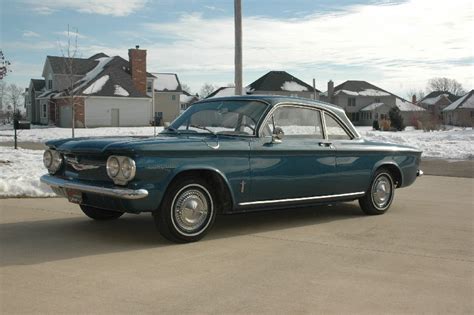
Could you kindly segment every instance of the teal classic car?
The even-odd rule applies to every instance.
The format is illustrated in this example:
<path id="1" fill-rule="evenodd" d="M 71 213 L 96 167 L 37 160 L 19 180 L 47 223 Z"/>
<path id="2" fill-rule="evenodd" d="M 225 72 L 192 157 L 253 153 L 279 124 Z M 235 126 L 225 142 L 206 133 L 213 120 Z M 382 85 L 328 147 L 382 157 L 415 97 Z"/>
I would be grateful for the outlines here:
<path id="1" fill-rule="evenodd" d="M 239 96 L 203 100 L 190 107 L 156 137 L 126 137 L 80 138 L 49 141 L 44 156 L 44 163 L 50 174 L 41 177 L 41 181 L 51 186 L 55 192 L 78 204 L 86 215 L 95 220 L 116 219 L 124 213 L 151 212 L 159 231 L 167 239 L 178 242 L 198 241 L 211 229 L 217 214 L 229 214 L 242 212 L 358 200 L 363 211 L 369 215 L 382 214 L 388 210 L 394 198 L 395 189 L 411 185 L 422 173 L 419 169 L 421 151 L 405 146 L 365 141 L 350 122 L 342 109 L 333 105 L 306 99 L 271 96 Z"/>

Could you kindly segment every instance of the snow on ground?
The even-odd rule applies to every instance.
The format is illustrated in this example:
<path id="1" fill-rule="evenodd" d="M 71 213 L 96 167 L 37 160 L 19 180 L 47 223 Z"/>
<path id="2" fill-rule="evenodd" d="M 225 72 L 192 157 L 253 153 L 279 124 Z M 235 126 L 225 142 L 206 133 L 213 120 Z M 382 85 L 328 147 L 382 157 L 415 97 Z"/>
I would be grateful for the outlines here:
<path id="1" fill-rule="evenodd" d="M 102 128 L 75 128 L 75 137 L 114 136 L 153 136 L 154 132 L 154 127 L 104 127 Z M 50 127 L 32 126 L 33 129 L 27 130 L 18 130 L 17 133 L 18 141 L 23 142 L 38 142 L 43 143 L 49 140 L 65 138 L 71 138 L 71 128 L 66 128 Z M 13 141 L 13 136 L 14 132 L 10 124 L 9 130 L 0 128 L 0 142 Z M 157 133 L 163 130 L 163 127 L 156 127 Z"/>
<path id="2" fill-rule="evenodd" d="M 29 150 L 21 149 L 15 150 L 10 147 L 0 147 L 0 198 L 11 197 L 51 197 L 55 195 L 49 187 L 40 183 L 39 177 L 47 172 L 42 163 L 43 150 Z"/>
<path id="3" fill-rule="evenodd" d="M 409 127 L 404 131 L 400 132 L 395 132 L 373 131 L 371 127 L 356 127 L 363 138 L 369 140 L 394 143 L 399 144 L 406 145 L 421 149 L 423 151 L 422 158 L 429 158 L 450 159 L 459 160 L 470 160 L 474 159 L 473 145 L 474 141 L 474 131 L 470 128 L 466 128 L 454 127 L 448 130 L 440 131 L 425 132 L 421 130 L 415 130 Z"/>

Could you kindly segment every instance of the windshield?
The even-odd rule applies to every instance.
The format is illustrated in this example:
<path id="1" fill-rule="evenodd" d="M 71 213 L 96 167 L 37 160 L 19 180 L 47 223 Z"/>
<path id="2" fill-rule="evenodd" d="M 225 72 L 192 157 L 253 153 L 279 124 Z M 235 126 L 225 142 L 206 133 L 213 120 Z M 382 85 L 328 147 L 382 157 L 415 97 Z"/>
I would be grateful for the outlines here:
<path id="1" fill-rule="evenodd" d="M 233 135 L 242 135 L 247 136 L 256 135 L 256 127 L 258 122 L 264 113 L 268 104 L 259 101 L 237 100 L 227 100 L 225 101 L 214 101 L 203 103 L 194 104 L 173 122 L 165 132 L 192 133 L 222 134 Z"/>

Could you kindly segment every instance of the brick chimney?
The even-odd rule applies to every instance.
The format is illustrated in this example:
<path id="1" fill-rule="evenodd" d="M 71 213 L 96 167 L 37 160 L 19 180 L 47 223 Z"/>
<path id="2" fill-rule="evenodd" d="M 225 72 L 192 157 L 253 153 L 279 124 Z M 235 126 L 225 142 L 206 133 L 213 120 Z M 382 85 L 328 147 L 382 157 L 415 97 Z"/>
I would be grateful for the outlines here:
<path id="1" fill-rule="evenodd" d="M 415 104 L 417 103 L 417 98 L 415 94 L 413 94 L 412 97 L 412 103 Z"/>
<path id="2" fill-rule="evenodd" d="M 328 83 L 327 88 L 328 97 L 328 101 L 329 103 L 333 103 L 334 86 L 334 83 L 331 79 Z"/>
<path id="3" fill-rule="evenodd" d="M 146 94 L 147 90 L 146 62 L 146 50 L 140 49 L 138 45 L 134 48 L 129 49 L 129 63 L 132 79 L 134 86 L 137 90 Z"/>

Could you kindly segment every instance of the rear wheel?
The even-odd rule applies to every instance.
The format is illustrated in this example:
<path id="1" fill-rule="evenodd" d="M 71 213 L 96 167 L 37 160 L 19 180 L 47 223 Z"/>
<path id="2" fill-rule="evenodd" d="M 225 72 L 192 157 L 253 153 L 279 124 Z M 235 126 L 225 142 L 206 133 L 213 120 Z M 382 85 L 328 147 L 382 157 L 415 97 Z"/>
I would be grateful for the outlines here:
<path id="1" fill-rule="evenodd" d="M 176 242 L 191 242 L 200 240 L 211 229 L 215 219 L 216 213 L 215 207 L 216 205 L 215 197 L 210 185 L 203 179 L 196 177 L 184 177 L 172 183 L 165 196 L 160 209 L 153 213 L 154 220 L 160 233 L 169 240 Z"/>
<path id="2" fill-rule="evenodd" d="M 376 215 L 385 213 L 389 208 L 393 200 L 395 191 L 395 187 L 393 177 L 391 173 L 385 168 L 381 168 L 375 172 L 374 176 L 369 189 L 363 197 L 359 199 L 359 204 L 362 209 L 366 214 L 371 215 Z"/>
<path id="3" fill-rule="evenodd" d="M 95 220 L 103 221 L 106 220 L 111 220 L 116 219 L 123 215 L 123 212 L 116 211 L 103 209 L 85 205 L 80 205 L 81 210 L 89 217 Z"/>

